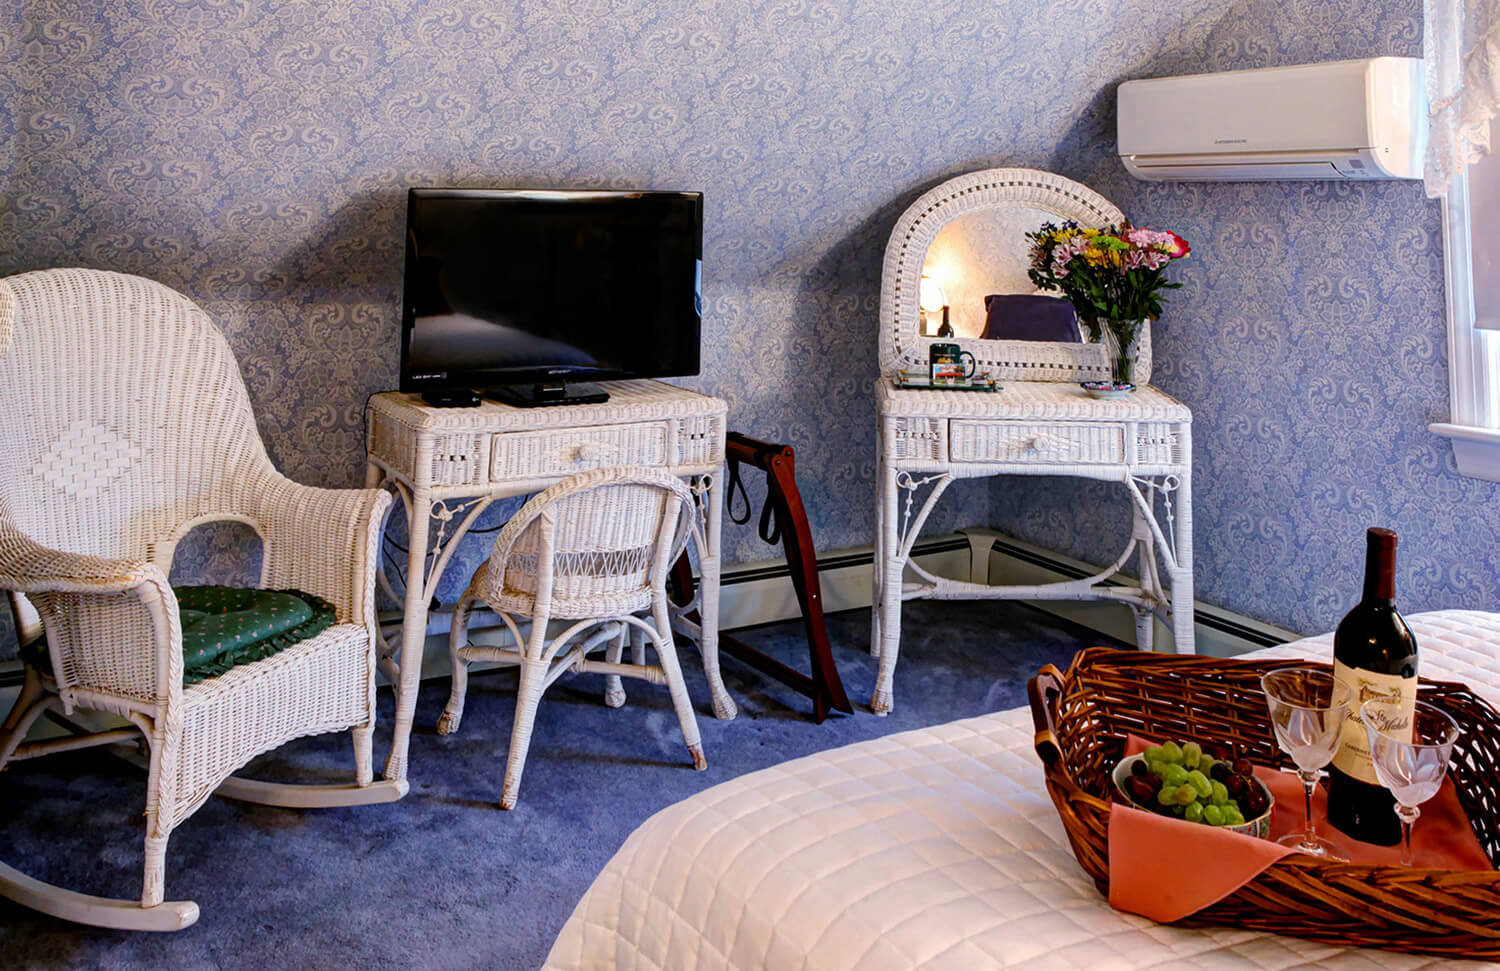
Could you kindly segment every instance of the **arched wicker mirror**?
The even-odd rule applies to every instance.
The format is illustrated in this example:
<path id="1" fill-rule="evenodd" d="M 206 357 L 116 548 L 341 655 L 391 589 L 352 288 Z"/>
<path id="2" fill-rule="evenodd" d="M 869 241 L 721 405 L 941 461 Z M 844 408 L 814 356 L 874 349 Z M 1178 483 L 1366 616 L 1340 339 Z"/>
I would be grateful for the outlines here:
<path id="1" fill-rule="evenodd" d="M 883 375 L 927 370 L 929 345 L 935 341 L 956 344 L 973 354 L 978 368 L 1000 381 L 1085 381 L 1109 379 L 1110 373 L 1105 347 L 1072 330 L 1080 339 L 984 339 L 985 330 L 1005 332 L 1007 300 L 987 308 L 987 298 L 996 295 L 1026 295 L 1038 292 L 1027 276 L 1030 246 L 1025 236 L 1048 222 L 1076 221 L 1080 225 L 1099 228 L 1124 221 L 1122 211 L 1088 187 L 1051 173 L 1029 169 L 991 169 L 956 177 L 928 191 L 907 209 L 895 226 L 886 250 L 882 282 L 880 363 Z M 1136 383 L 1149 384 L 1151 367 L 1149 323 L 1141 328 L 1134 349 Z M 943 304 L 953 337 L 937 337 L 937 303 Z"/>

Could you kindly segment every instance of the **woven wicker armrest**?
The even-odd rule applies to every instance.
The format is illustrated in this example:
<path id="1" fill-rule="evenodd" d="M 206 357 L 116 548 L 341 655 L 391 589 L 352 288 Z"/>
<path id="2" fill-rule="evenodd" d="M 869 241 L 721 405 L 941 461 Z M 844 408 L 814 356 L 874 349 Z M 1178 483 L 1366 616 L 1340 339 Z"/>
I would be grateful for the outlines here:
<path id="1" fill-rule="evenodd" d="M 49 637 L 53 668 L 65 706 L 71 711 L 78 689 L 140 701 L 166 702 L 180 694 L 182 671 L 180 624 L 176 600 L 161 567 L 147 561 L 91 556 L 56 550 L 33 540 L 0 516 L 0 588 L 21 593 L 37 608 Z"/>
<path id="2" fill-rule="evenodd" d="M 378 558 L 380 533 L 391 498 L 388 492 L 372 489 L 331 489 L 302 485 L 278 475 L 253 492 L 251 513 L 265 531 L 263 586 L 272 589 L 295 589 L 318 596 L 334 604 L 340 623 L 354 623 L 370 628 L 374 623 L 374 579 Z"/>
<path id="3" fill-rule="evenodd" d="M 151 581 L 159 581 L 165 586 L 165 577 L 157 566 L 143 560 L 115 559 L 65 552 L 48 547 L 33 540 L 4 518 L 0 516 L 0 588 L 25 594 L 58 593 L 119 593 Z"/>

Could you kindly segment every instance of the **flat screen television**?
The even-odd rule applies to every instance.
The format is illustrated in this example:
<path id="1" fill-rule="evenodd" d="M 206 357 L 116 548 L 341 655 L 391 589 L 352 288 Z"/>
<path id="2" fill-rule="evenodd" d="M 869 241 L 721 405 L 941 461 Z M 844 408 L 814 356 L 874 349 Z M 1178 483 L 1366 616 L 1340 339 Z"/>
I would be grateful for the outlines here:
<path id="1" fill-rule="evenodd" d="M 700 367 L 702 196 L 695 192 L 414 188 L 408 192 L 400 386 L 438 404 L 477 404 L 479 392 L 521 406 L 607 400 L 596 380 L 696 375 Z"/>

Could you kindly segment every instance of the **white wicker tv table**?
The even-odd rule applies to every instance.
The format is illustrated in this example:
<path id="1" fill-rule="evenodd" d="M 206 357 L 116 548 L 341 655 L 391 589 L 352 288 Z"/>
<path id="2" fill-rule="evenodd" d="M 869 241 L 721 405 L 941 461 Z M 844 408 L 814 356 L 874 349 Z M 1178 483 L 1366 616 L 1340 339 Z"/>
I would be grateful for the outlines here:
<path id="1" fill-rule="evenodd" d="M 1177 653 L 1194 652 L 1191 514 L 1191 413 L 1188 407 L 1150 385 L 1117 400 L 1094 400 L 1076 383 L 1015 381 L 996 393 L 901 389 L 888 376 L 875 385 L 878 420 L 876 565 L 871 652 L 881 659 L 870 707 L 878 714 L 889 713 L 893 704 L 893 679 L 899 648 L 902 601 L 910 599 L 1094 599 L 1121 602 L 1135 610 L 1137 646 L 1151 649 L 1156 615 L 1170 625 Z M 989 585 L 982 574 L 968 582 L 935 576 L 911 561 L 911 550 L 928 515 L 948 485 L 955 480 L 1000 475 L 1060 475 L 1118 482 L 1128 491 L 1134 512 L 1129 544 L 1111 566 L 1093 577 L 1035 586 Z M 1128 564 L 1135 555 L 1139 582 L 1106 582 Z M 914 500 L 925 487 L 927 496 L 914 513 Z M 918 576 L 918 583 L 903 580 L 907 568 Z"/>
<path id="2" fill-rule="evenodd" d="M 398 689 L 392 748 L 384 770 L 387 779 L 404 779 L 427 628 L 428 607 L 455 548 L 484 509 L 498 499 L 537 492 L 577 472 L 608 465 L 635 465 L 661 468 L 695 482 L 705 513 L 706 550 L 700 556 L 699 624 L 677 616 L 673 627 L 698 640 L 717 718 L 732 719 L 737 710 L 720 677 L 717 652 L 722 483 L 727 404 L 722 400 L 656 381 L 603 382 L 611 397 L 606 403 L 522 409 L 487 400 L 472 408 L 435 408 L 411 394 L 385 393 L 374 395 L 369 406 L 367 486 L 392 488 L 405 505 L 410 530 L 405 596 L 391 590 L 383 573 L 380 577 L 388 592 L 405 603 L 400 645 L 383 645 L 381 667 Z"/>

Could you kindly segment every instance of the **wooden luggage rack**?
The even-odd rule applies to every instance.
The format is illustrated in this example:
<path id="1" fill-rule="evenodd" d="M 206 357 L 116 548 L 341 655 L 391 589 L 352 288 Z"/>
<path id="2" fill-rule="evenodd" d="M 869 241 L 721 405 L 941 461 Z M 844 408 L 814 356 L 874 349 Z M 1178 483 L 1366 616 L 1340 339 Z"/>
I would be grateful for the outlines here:
<path id="1" fill-rule="evenodd" d="M 727 634 L 720 634 L 719 649 L 813 700 L 814 719 L 821 724 L 832 710 L 853 713 L 836 667 L 826 631 L 815 550 L 806 514 L 795 480 L 794 449 L 788 445 L 762 442 L 731 431 L 726 436 L 726 460 L 729 476 L 726 505 L 732 504 L 741 465 L 763 470 L 767 477 L 767 495 L 759 526 L 760 538 L 773 545 L 781 542 L 800 607 L 808 641 L 811 675 L 803 673 Z M 693 578 L 686 552 L 675 563 L 672 575 L 675 600 L 681 605 L 692 600 Z M 745 517 L 735 522 L 749 522 L 748 502 Z"/>

